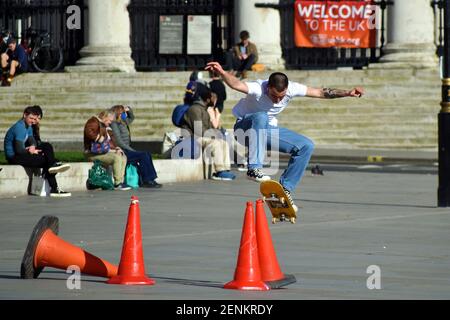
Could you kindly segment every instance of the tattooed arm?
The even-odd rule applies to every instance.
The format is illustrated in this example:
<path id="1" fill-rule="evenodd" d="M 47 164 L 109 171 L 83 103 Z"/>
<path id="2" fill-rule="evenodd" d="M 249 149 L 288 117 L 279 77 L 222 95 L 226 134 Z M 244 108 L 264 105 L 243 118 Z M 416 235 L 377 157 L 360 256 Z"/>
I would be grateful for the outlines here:
<path id="1" fill-rule="evenodd" d="M 306 96 L 311 97 L 327 99 L 330 99 L 346 97 L 361 97 L 364 93 L 364 92 L 363 88 L 359 87 L 357 87 L 351 90 L 347 90 L 328 88 L 312 88 L 308 87 L 307 90 Z"/>

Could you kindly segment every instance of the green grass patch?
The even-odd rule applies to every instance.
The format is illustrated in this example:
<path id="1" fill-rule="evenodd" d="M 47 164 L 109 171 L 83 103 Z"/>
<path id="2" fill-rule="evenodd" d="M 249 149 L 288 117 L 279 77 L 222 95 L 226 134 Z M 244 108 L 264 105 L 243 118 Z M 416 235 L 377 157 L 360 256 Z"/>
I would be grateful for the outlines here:
<path id="1" fill-rule="evenodd" d="M 60 161 L 65 162 L 88 162 L 84 156 L 84 152 L 74 151 L 63 151 L 59 152 L 55 152 L 55 158 Z M 5 157 L 5 153 L 2 151 L 0 151 L 0 165 L 4 165 L 8 164 Z M 158 159 L 163 159 L 163 156 L 160 154 L 152 154 L 152 158 L 153 160 Z"/>

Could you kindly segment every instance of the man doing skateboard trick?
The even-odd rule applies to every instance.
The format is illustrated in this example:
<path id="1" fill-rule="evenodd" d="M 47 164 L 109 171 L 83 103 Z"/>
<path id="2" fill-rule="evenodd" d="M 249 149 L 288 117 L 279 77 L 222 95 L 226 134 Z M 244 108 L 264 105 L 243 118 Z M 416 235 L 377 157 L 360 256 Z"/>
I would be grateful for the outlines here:
<path id="1" fill-rule="evenodd" d="M 235 132 L 240 129 L 245 132 L 251 129 L 259 133 L 255 135 L 257 141 L 249 141 L 247 178 L 259 182 L 272 179 L 262 171 L 266 147 L 270 147 L 271 135 L 277 132 L 279 152 L 291 154 L 291 156 L 287 167 L 280 177 L 280 182 L 292 206 L 297 209 L 292 199 L 291 194 L 296 188 L 302 178 L 311 156 L 314 148 L 314 143 L 307 137 L 282 127 L 278 127 L 277 115 L 287 107 L 291 99 L 298 96 L 328 99 L 347 97 L 360 97 L 364 94 L 364 90 L 358 87 L 351 90 L 347 90 L 327 88 L 314 88 L 295 82 L 289 81 L 285 74 L 278 72 L 272 73 L 268 79 L 245 82 L 241 81 L 228 72 L 224 71 L 221 65 L 217 62 L 211 62 L 206 65 L 206 70 L 214 71 L 220 74 L 225 83 L 232 89 L 247 95 L 238 102 L 231 112 L 237 118 L 234 128 Z M 263 134 L 259 134 L 262 130 Z"/>

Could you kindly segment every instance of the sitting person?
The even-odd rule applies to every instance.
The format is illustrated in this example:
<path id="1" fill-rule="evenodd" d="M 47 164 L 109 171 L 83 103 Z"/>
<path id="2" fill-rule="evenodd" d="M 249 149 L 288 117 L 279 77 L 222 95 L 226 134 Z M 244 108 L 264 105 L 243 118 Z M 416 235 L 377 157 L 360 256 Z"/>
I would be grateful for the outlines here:
<path id="1" fill-rule="evenodd" d="M 222 113 L 224 108 L 224 103 L 227 98 L 226 92 L 226 88 L 220 76 L 217 72 L 212 71 L 210 74 L 211 81 L 209 82 L 209 86 L 212 92 L 216 94 L 217 96 L 217 101 L 215 107 L 220 111 L 218 112 Z"/>
<path id="2" fill-rule="evenodd" d="M 54 156 L 53 147 L 49 144 L 42 144 L 38 145 L 33 136 L 32 126 L 38 122 L 39 115 L 38 106 L 30 106 L 24 110 L 22 119 L 15 123 L 7 132 L 4 141 L 4 149 L 8 163 L 16 165 L 21 165 L 25 167 L 38 168 L 42 168 L 43 172 L 43 177 L 48 181 L 50 188 L 50 197 L 68 197 L 72 194 L 61 190 L 58 186 L 55 175 L 70 169 L 70 165 L 57 163 Z"/>
<path id="3" fill-rule="evenodd" d="M 2 79 L 2 86 L 10 86 L 15 76 L 28 71 L 28 56 L 24 48 L 17 44 L 17 40 L 10 36 L 7 41 L 7 51 L 1 55 Z"/>
<path id="4" fill-rule="evenodd" d="M 257 48 L 255 44 L 249 41 L 250 36 L 248 31 L 245 30 L 240 32 L 240 39 L 241 41 L 234 46 L 233 49 L 232 56 L 228 55 L 228 59 L 227 64 L 232 65 L 233 69 L 233 75 L 242 79 L 245 79 L 247 76 L 247 71 L 251 69 L 253 65 L 258 61 L 258 53 Z"/>
<path id="5" fill-rule="evenodd" d="M 184 115 L 183 123 L 181 127 L 189 132 L 199 143 L 204 148 L 210 148 L 212 159 L 215 171 L 212 176 L 212 180 L 231 180 L 235 179 L 235 175 L 230 172 L 230 159 L 228 149 L 228 145 L 226 141 L 220 138 L 213 138 L 205 136 L 205 132 L 210 129 L 217 130 L 220 126 L 220 113 L 217 108 L 214 108 L 217 97 L 209 89 L 201 92 Z M 198 127 L 198 123 L 200 123 L 201 132 L 197 132 L 194 128 Z M 190 99 L 185 96 L 185 101 Z M 222 136 L 219 130 L 218 135 Z M 197 121 L 197 126 L 194 125 Z"/>
<path id="6" fill-rule="evenodd" d="M 90 161 L 98 160 L 106 167 L 111 165 L 113 169 L 114 189 L 125 191 L 132 188 L 123 182 L 126 168 L 127 158 L 122 149 L 115 145 L 111 137 L 112 130 L 109 127 L 114 119 L 114 113 L 109 110 L 104 111 L 100 112 L 98 116 L 91 117 L 86 123 L 84 129 L 84 141 L 85 157 Z M 101 151 L 101 143 L 105 148 Z"/>
<path id="7" fill-rule="evenodd" d="M 110 125 L 112 130 L 115 144 L 122 149 L 127 157 L 127 164 L 133 163 L 137 167 L 142 183 L 140 186 L 144 188 L 159 188 L 163 186 L 155 181 L 157 177 L 156 171 L 153 164 L 152 157 L 150 152 L 137 151 L 132 148 L 131 145 L 129 126 L 135 119 L 132 108 L 121 105 L 116 105 L 110 109 L 115 115 L 115 119 Z"/>

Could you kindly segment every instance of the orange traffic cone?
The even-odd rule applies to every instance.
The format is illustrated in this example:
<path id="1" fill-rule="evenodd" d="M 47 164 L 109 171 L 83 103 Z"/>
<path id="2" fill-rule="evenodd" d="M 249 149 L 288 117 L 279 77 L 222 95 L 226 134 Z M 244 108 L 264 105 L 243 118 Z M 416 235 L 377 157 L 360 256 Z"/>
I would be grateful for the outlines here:
<path id="1" fill-rule="evenodd" d="M 74 265 L 79 267 L 81 272 L 85 274 L 109 278 L 117 274 L 118 267 L 87 252 L 82 249 L 71 244 L 62 239 L 57 236 L 59 225 L 58 218 L 53 216 L 43 216 L 36 225 L 32 233 L 22 260 L 21 267 L 21 278 L 26 279 L 37 278 L 41 272 L 45 267 L 52 267 L 67 270 L 68 267 Z"/>
<path id="2" fill-rule="evenodd" d="M 151 285 L 155 284 L 155 281 L 145 275 L 145 269 L 143 252 L 140 216 L 139 200 L 136 196 L 132 196 L 128 215 L 128 219 L 124 239 L 121 257 L 117 276 L 112 277 L 107 283 L 112 284 L 135 285 Z"/>
<path id="3" fill-rule="evenodd" d="M 281 270 L 277 259 L 271 236 L 264 208 L 263 200 L 259 199 L 256 202 L 256 234 L 258 249 L 258 254 L 260 265 L 262 280 L 268 284 L 271 289 L 279 288 L 295 282 L 297 281 L 293 275 L 284 275 Z"/>
<path id="4" fill-rule="evenodd" d="M 249 290 L 255 290 L 264 291 L 270 289 L 261 279 L 260 267 L 258 257 L 257 245 L 255 231 L 255 226 L 253 208 L 252 202 L 247 202 L 243 228 L 241 239 L 238 259 L 233 281 L 227 283 L 224 287 L 226 289 Z"/>

